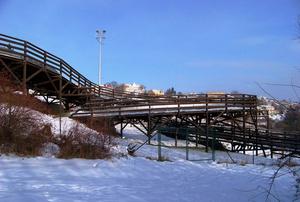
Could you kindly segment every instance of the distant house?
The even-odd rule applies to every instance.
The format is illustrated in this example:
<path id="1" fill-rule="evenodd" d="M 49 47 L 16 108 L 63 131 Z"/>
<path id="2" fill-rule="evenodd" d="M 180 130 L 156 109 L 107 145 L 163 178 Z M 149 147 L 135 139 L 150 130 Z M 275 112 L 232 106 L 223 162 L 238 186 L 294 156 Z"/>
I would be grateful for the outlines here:
<path id="1" fill-rule="evenodd" d="M 275 109 L 275 107 L 271 105 L 262 105 L 258 106 L 258 109 L 263 110 L 264 110 L 268 111 L 269 115 L 274 115 L 279 114 L 279 111 Z"/>
<path id="2" fill-rule="evenodd" d="M 134 83 L 132 84 L 123 84 L 122 86 L 123 90 L 129 92 L 137 94 L 141 94 L 145 92 L 145 87 L 143 85 Z"/>
<path id="3" fill-rule="evenodd" d="M 164 91 L 160 90 L 152 89 L 153 90 L 149 90 L 146 92 L 150 95 L 155 96 L 160 96 L 164 95 Z"/>
<path id="4" fill-rule="evenodd" d="M 226 95 L 225 94 L 224 92 L 219 92 L 215 91 L 217 92 L 207 92 L 208 97 L 218 97 L 222 95 Z"/>
<path id="5" fill-rule="evenodd" d="M 114 88 L 113 85 L 109 84 L 104 84 L 104 88 L 105 87 L 113 89 Z"/>

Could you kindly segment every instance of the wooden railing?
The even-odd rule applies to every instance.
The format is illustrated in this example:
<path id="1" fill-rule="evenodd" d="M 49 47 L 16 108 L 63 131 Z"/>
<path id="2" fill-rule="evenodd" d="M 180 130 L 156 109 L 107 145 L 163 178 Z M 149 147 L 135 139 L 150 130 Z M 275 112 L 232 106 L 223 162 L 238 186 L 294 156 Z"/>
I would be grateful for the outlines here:
<path id="1" fill-rule="evenodd" d="M 6 35 L 0 34 L 0 55 L 27 62 L 49 71 L 72 84 L 76 88 L 84 89 L 87 94 L 94 96 L 91 100 L 82 107 L 81 111 L 88 110 L 92 111 L 99 110 L 105 111 L 105 110 L 121 112 L 128 111 L 132 112 L 142 110 L 138 107 L 148 107 L 150 111 L 161 110 L 176 110 L 180 112 L 180 110 L 199 109 L 206 109 L 221 108 L 226 111 L 235 107 L 243 109 L 248 108 L 256 108 L 257 104 L 257 99 L 255 95 L 239 94 L 199 94 L 187 95 L 165 96 L 153 96 L 145 94 L 133 94 L 129 92 L 114 89 L 93 83 L 62 59 L 50 53 L 27 41 Z"/>
<path id="2" fill-rule="evenodd" d="M 205 140 L 208 134 L 208 139 L 212 140 L 214 138 L 219 141 L 223 142 L 232 143 L 238 145 L 249 146 L 253 146 L 258 149 L 269 149 L 272 153 L 278 151 L 290 152 L 294 152 L 299 155 L 300 153 L 300 136 L 299 132 L 291 132 L 287 133 L 277 132 L 265 130 L 260 130 L 256 131 L 255 129 L 247 128 L 246 131 L 241 131 L 237 130 L 233 133 L 231 128 L 222 126 L 223 127 L 212 126 L 214 127 L 209 128 L 209 132 L 207 134 L 198 129 L 185 127 L 186 128 L 180 128 L 164 126 L 158 127 L 158 132 L 165 133 L 172 135 L 179 134 L 183 134 L 183 138 L 187 132 L 191 138 L 197 134 L 201 138 Z"/>
<path id="3" fill-rule="evenodd" d="M 138 98 L 148 96 L 146 95 L 136 95 L 129 92 L 118 90 L 103 86 L 100 86 L 95 83 L 91 81 L 81 74 L 75 69 L 62 59 L 27 41 L 23 40 L 13 37 L 2 34 L 0 34 L 0 54 L 9 57 L 14 58 L 18 60 L 23 60 L 38 66 L 44 68 L 57 74 L 73 84 L 79 88 L 84 89 L 91 94 L 98 97 L 117 98 L 125 98 L 123 97 L 132 98 Z"/>
<path id="4" fill-rule="evenodd" d="M 221 111 L 240 110 L 238 111 L 247 110 L 256 110 L 257 104 L 257 100 L 256 96 L 252 95 L 238 94 L 198 94 L 196 95 L 185 95 L 157 97 L 149 97 L 142 99 L 129 99 L 99 100 L 93 100 L 87 103 L 80 108 L 75 114 L 80 115 L 97 114 L 101 114 L 104 116 L 114 115 L 112 116 L 121 115 L 125 115 L 129 113 L 156 113 L 160 112 L 167 113 L 181 113 L 189 111 L 204 111 L 217 110 Z"/>

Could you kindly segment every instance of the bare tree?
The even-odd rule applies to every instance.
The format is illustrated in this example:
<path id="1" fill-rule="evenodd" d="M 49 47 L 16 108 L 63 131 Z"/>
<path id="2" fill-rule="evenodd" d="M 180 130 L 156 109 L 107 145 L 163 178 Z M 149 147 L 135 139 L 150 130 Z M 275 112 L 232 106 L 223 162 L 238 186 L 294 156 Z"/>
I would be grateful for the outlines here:
<path id="1" fill-rule="evenodd" d="M 113 88 L 115 88 L 119 85 L 118 82 L 114 81 L 110 81 L 112 82 L 107 82 L 106 85 L 111 86 Z"/>
<path id="2" fill-rule="evenodd" d="M 169 96 L 176 95 L 176 89 L 175 91 L 174 87 L 170 87 L 172 88 L 167 89 L 165 93 L 165 95 Z"/>
<path id="3" fill-rule="evenodd" d="M 294 176 L 295 178 L 295 184 L 296 192 L 294 196 L 294 200 L 292 201 L 298 201 L 300 198 L 300 171 L 299 166 L 294 166 L 292 162 L 292 159 L 290 155 L 287 155 L 282 158 L 282 162 L 279 163 L 278 168 L 270 179 L 270 182 L 269 187 L 266 192 L 267 192 L 266 201 L 268 201 L 272 196 L 274 200 L 279 200 L 276 198 L 274 198 L 274 196 L 271 192 L 273 186 L 276 180 L 277 179 L 284 175 L 290 174 Z M 289 130 L 291 129 L 300 131 L 300 106 L 295 106 L 297 107 L 291 107 L 287 108 L 287 110 L 285 118 L 283 122 L 285 125 L 285 130 Z M 299 95 L 297 93 L 296 89 L 300 89 L 300 85 L 295 85 L 292 79 L 290 84 L 266 84 L 269 85 L 282 86 L 291 87 L 293 90 L 300 103 Z M 259 87 L 267 94 L 276 100 L 280 105 L 285 106 L 264 89 L 258 84 Z M 297 23 L 299 28 L 299 30 L 297 38 L 300 42 L 300 17 L 299 15 Z M 280 172 L 283 168 L 287 168 L 288 172 L 283 172 L 284 174 L 280 173 Z M 300 69 L 295 68 L 299 71 L 300 71 Z"/>

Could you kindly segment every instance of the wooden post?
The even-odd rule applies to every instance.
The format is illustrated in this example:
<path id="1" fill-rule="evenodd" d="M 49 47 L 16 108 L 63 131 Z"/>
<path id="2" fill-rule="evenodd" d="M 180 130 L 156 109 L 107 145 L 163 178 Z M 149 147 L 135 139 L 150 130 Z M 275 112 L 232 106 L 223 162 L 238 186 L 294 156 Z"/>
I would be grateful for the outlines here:
<path id="1" fill-rule="evenodd" d="M 208 109 L 208 94 L 206 94 L 206 132 L 205 130 L 206 134 L 206 139 L 205 152 L 208 152 L 208 137 L 209 133 L 208 128 L 209 121 L 208 118 L 209 120 Z"/>
<path id="2" fill-rule="evenodd" d="M 188 143 L 189 145 L 188 137 L 188 133 L 186 128 L 185 132 L 186 140 L 186 160 L 189 160 L 189 148 Z"/>
<path id="3" fill-rule="evenodd" d="M 215 142 L 216 136 L 215 138 L 216 134 L 215 135 L 216 131 L 214 129 L 212 136 L 213 134 L 212 147 L 212 160 L 215 161 Z"/>
<path id="4" fill-rule="evenodd" d="M 227 113 L 228 109 L 228 98 L 226 93 L 225 95 L 225 110 Z"/>
<path id="5" fill-rule="evenodd" d="M 196 138 L 196 148 L 198 148 L 199 136 L 200 131 L 197 126 L 196 130 L 196 134 L 195 132 Z M 196 121 L 195 119 L 196 125 L 200 127 L 199 122 L 197 118 L 197 115 L 196 117 Z"/>
<path id="6" fill-rule="evenodd" d="M 158 161 L 161 161 L 162 160 L 161 149 L 161 134 L 159 133 L 157 133 L 158 137 Z"/>
<path id="7" fill-rule="evenodd" d="M 62 133 L 62 122 L 61 124 L 62 120 L 61 122 L 62 116 L 62 108 L 61 110 L 62 106 L 62 61 L 60 61 L 60 69 L 59 84 L 59 132 L 61 137 Z"/>
<path id="8" fill-rule="evenodd" d="M 266 114 L 267 122 L 267 136 L 269 137 L 270 143 L 270 155 L 272 159 L 273 157 L 273 138 L 271 133 L 270 132 L 270 124 L 269 113 L 270 112 L 266 111 L 267 115 Z"/>
<path id="9" fill-rule="evenodd" d="M 247 153 L 246 152 L 246 139 L 245 135 L 246 131 L 245 132 L 246 128 L 246 120 L 245 105 L 245 95 L 243 95 L 243 127 L 242 125 L 243 129 L 243 154 Z"/>
<path id="10" fill-rule="evenodd" d="M 178 130 L 179 130 L 177 126 L 175 134 L 175 147 L 177 148 L 178 134 Z"/>
<path id="11" fill-rule="evenodd" d="M 148 142 L 149 146 L 151 143 L 151 116 L 150 115 L 151 111 L 151 107 L 149 102 L 149 106 L 148 121 L 148 129 L 147 130 Z"/>
<path id="12" fill-rule="evenodd" d="M 121 120 L 120 133 L 121 137 L 123 137 L 123 119 Z"/>
<path id="13" fill-rule="evenodd" d="M 258 156 L 258 113 L 257 108 L 256 106 L 255 115 L 255 143 L 256 141 L 255 145 L 256 149 L 255 147 L 256 152 L 256 156 Z"/>
<path id="14" fill-rule="evenodd" d="M 232 137 L 231 142 L 231 148 L 232 146 L 231 150 L 234 151 L 235 151 L 234 138 L 235 140 L 235 126 L 234 117 L 232 117 L 231 124 L 231 133 Z"/>
<path id="15" fill-rule="evenodd" d="M 27 88 L 26 84 L 27 76 L 27 43 L 25 40 L 24 45 L 24 52 L 23 56 L 24 60 L 23 65 L 23 71 L 22 86 L 24 95 L 28 94 L 27 93 Z"/>

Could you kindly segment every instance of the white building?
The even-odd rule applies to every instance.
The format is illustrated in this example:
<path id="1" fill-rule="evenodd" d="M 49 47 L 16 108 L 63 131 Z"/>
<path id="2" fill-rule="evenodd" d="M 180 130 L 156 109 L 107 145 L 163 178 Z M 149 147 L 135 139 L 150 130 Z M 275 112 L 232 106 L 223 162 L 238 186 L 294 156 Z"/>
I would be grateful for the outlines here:
<path id="1" fill-rule="evenodd" d="M 130 92 L 138 94 L 141 94 L 145 92 L 145 89 L 143 85 L 134 83 L 132 84 L 123 84 L 124 91 Z"/>
<path id="2" fill-rule="evenodd" d="M 258 106 L 258 109 L 263 110 L 267 110 L 269 113 L 269 115 L 275 115 L 279 113 L 275 108 L 274 106 L 270 105 L 262 105 Z"/>
<path id="3" fill-rule="evenodd" d="M 164 95 L 164 91 L 163 90 L 151 89 L 153 90 L 148 90 L 148 94 L 151 95 L 156 96 L 160 96 Z"/>

